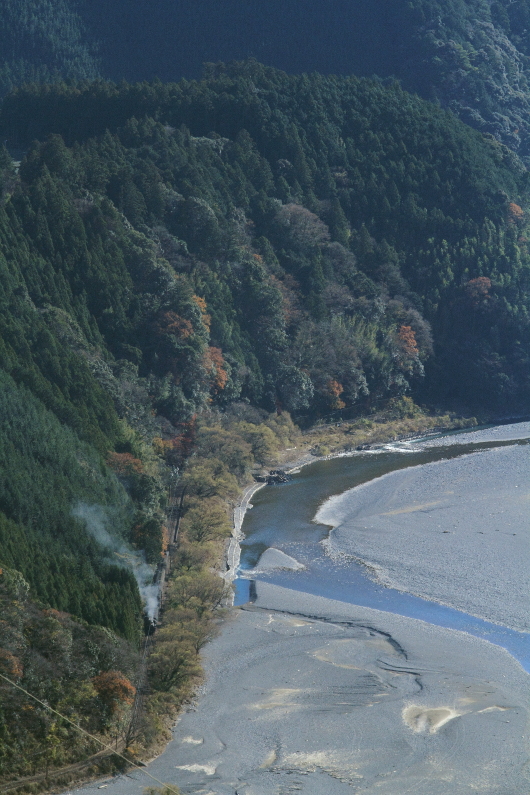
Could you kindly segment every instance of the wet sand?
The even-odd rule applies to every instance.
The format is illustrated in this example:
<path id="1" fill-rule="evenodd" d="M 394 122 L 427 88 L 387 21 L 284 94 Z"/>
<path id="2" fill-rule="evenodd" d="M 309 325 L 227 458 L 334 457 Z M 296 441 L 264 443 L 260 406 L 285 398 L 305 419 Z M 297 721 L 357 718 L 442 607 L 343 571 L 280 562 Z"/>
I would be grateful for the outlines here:
<path id="1" fill-rule="evenodd" d="M 496 443 L 506 441 L 524 440 L 530 438 L 530 422 L 518 422 L 509 424 L 471 430 L 450 432 L 433 439 L 425 439 L 425 443 L 430 447 L 439 446 L 447 446 L 455 443 L 464 444 L 479 442 L 489 442 Z"/>
<path id="2" fill-rule="evenodd" d="M 462 795 L 474 792 L 489 795 L 526 795 L 530 792 L 529 675 L 505 649 L 456 629 L 448 629 L 417 619 L 342 601 L 340 567 L 335 570 L 334 599 L 314 595 L 259 579 L 278 567 L 288 578 L 309 577 L 310 569 L 296 571 L 296 558 L 279 549 L 262 550 L 254 603 L 232 611 L 221 635 L 204 649 L 206 679 L 194 705 L 180 718 L 168 749 L 148 767 L 151 774 L 193 795 Z M 529 589 L 524 585 L 528 558 L 528 533 L 516 528 L 528 527 L 528 457 L 530 446 L 496 448 L 392 472 L 327 501 L 325 521 L 336 526 L 331 535 L 332 553 L 347 564 L 349 554 L 360 557 L 357 541 L 371 537 L 362 531 L 372 521 L 372 547 L 365 548 L 380 573 L 405 588 L 420 582 L 428 598 L 438 598 L 439 587 L 468 612 L 490 609 L 508 626 L 525 622 Z M 290 486 L 294 513 L 278 504 L 279 518 L 262 529 L 261 547 L 270 546 L 286 521 L 294 529 L 289 554 L 303 543 L 317 545 L 325 528 L 309 523 L 318 505 L 309 500 L 307 521 L 297 524 L 295 507 L 303 478 Z M 107 795 L 139 795 L 152 783 L 141 770 L 83 788 L 87 792 L 104 784 Z M 528 437 L 528 427 L 488 430 L 493 442 Z M 407 534 L 416 539 L 399 559 Z M 469 435 L 472 443 L 482 442 L 481 433 Z M 443 533 L 447 520 L 458 525 Z M 494 522 L 507 503 L 509 512 Z M 456 576 L 460 565 L 466 577 Z M 448 446 L 445 438 L 434 445 Z"/>
<path id="3" fill-rule="evenodd" d="M 509 654 L 497 646 L 457 631 L 439 628 L 425 623 L 257 582 L 257 602 L 234 612 L 221 637 L 207 647 L 205 658 L 207 678 L 196 708 L 181 717 L 169 748 L 148 769 L 160 779 L 177 784 L 186 793 L 208 795 L 285 795 L 296 792 L 305 795 L 441 795 L 477 792 L 499 795 L 516 795 L 530 790 L 528 763 L 528 731 L 529 676 Z M 141 772 L 109 782 L 108 795 L 137 795 L 149 782 Z"/>
<path id="4" fill-rule="evenodd" d="M 450 460 L 441 461 L 390 473 L 327 500 L 317 513 L 315 521 L 334 527 L 324 545 L 333 560 L 346 560 L 351 556 L 367 564 L 369 574 L 387 586 L 442 603 L 475 616 L 521 631 L 530 630 L 530 444 L 520 444 L 481 451 Z"/>

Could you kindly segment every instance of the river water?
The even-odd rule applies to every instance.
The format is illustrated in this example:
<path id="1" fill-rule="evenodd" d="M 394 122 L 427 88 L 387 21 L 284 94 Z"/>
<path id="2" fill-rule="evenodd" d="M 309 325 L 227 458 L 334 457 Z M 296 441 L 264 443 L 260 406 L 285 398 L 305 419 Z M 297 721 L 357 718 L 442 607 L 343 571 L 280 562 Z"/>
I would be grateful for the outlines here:
<path id="1" fill-rule="evenodd" d="M 529 543 L 530 513 L 530 424 L 522 423 L 512 426 L 386 445 L 371 451 L 314 463 L 294 475 L 292 483 L 256 492 L 244 521 L 240 576 L 236 582 L 236 605 L 250 601 L 256 579 L 296 590 L 415 618 L 443 627 L 461 630 L 503 646 L 530 672 L 530 550 Z M 366 538 L 361 539 L 352 517 L 359 512 L 360 484 L 372 485 L 362 497 L 371 510 L 366 513 L 379 518 L 379 527 L 372 522 L 368 532 L 376 546 L 382 543 L 381 513 L 404 519 L 403 528 L 409 538 L 414 519 L 422 536 L 436 513 L 437 532 L 429 550 L 421 549 L 420 567 L 425 568 L 427 551 L 434 569 L 450 570 L 450 580 L 455 579 L 454 558 L 462 559 L 464 549 L 472 559 L 463 562 L 471 569 L 479 563 L 476 549 L 488 526 L 490 534 L 499 533 L 500 544 L 489 551 L 496 571 L 486 573 L 490 579 L 513 577 L 512 592 L 505 593 L 497 581 L 493 590 L 470 580 L 459 602 L 464 602 L 474 595 L 483 597 L 484 605 L 471 604 L 473 615 L 448 605 L 449 582 L 439 582 L 439 592 L 424 593 L 430 600 L 410 593 L 406 581 L 399 591 L 354 558 L 372 561 L 377 555 L 372 548 L 365 554 Z M 305 566 L 304 571 L 275 570 L 271 555 L 271 570 L 258 564 L 261 556 L 270 546 L 282 551 Z M 323 543 L 335 523 L 345 528 L 350 554 L 330 555 L 330 544 Z M 405 494 L 405 505 L 385 504 L 386 511 L 380 512 L 381 490 L 391 491 L 394 500 L 410 489 L 410 470 L 414 468 L 416 494 Z M 410 568 L 413 553 L 392 527 L 393 545 L 399 544 L 406 558 L 402 566 Z M 500 602 L 491 622 L 485 619 L 494 597 Z M 454 532 L 457 522 L 466 524 L 467 539 Z M 520 600 L 520 619 L 513 621 L 513 602 Z M 439 560 L 441 554 L 453 557 L 453 564 Z M 454 492 L 454 480 L 459 481 L 460 493 Z M 495 512 L 500 527 L 493 530 Z M 329 498 L 338 493 L 343 499 Z M 414 536 L 409 543 L 418 544 Z"/>
<path id="2" fill-rule="evenodd" d="M 235 609 L 218 637 L 203 650 L 206 678 L 195 702 L 180 717 L 167 750 L 147 768 L 151 774 L 191 795 L 466 795 L 474 791 L 490 795 L 527 795 L 530 791 L 530 654 L 529 649 L 530 423 L 519 424 L 390 445 L 371 451 L 314 463 L 300 470 L 289 484 L 261 489 L 252 498 L 253 508 L 246 513 Z M 152 783 L 141 770 L 99 783 L 109 795 L 138 795 Z"/>

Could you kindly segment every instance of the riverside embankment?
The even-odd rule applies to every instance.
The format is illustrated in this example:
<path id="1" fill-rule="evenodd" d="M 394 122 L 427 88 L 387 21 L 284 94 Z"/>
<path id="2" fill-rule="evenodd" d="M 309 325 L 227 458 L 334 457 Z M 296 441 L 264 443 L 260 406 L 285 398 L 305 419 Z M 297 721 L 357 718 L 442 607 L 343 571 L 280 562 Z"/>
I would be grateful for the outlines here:
<path id="1" fill-rule="evenodd" d="M 385 795 L 491 793 L 524 793 L 528 787 L 528 727 L 529 677 L 515 657 L 500 644 L 504 632 L 527 642 L 529 635 L 490 622 L 481 638 L 472 634 L 473 616 L 385 586 L 368 576 L 351 553 L 330 557 L 320 542 L 329 536 L 329 527 L 313 522 L 317 510 L 335 494 L 347 494 L 347 515 L 330 533 L 346 532 L 351 517 L 366 519 L 351 503 L 358 493 L 397 477 L 451 464 L 481 460 L 489 471 L 512 449 L 519 456 L 530 449 L 524 442 L 530 435 L 528 426 L 521 425 L 442 440 L 400 445 L 304 467 L 286 487 L 265 489 L 253 495 L 254 508 L 245 517 L 241 565 L 252 570 L 254 602 L 234 611 L 221 636 L 206 647 L 204 658 L 207 676 L 194 707 L 180 718 L 168 749 L 149 768 L 158 778 L 178 785 L 186 793 L 217 795 L 274 795 L 298 791 L 306 795 L 379 794 Z M 376 528 L 375 521 L 418 514 L 428 535 L 431 510 L 405 511 L 417 498 L 401 486 L 387 492 L 383 506 L 376 499 L 372 520 L 380 548 L 391 549 L 391 530 Z M 272 546 L 305 566 L 297 571 L 260 569 L 260 556 Z M 140 771 L 109 782 L 106 791 L 115 795 L 135 795 L 149 784 Z M 428 562 L 450 571 L 455 549 Z M 492 590 L 504 571 L 503 544 L 497 548 L 497 580 L 488 583 Z M 466 531 L 459 535 L 463 549 L 483 542 Z M 441 546 L 449 535 L 442 526 L 435 538 Z M 459 622 L 443 626 L 438 610 L 450 610 L 443 620 Z M 502 511 L 502 493 L 495 494 L 495 506 Z M 495 628 L 500 634 L 494 643 L 487 639 Z M 439 508 L 440 525 L 444 524 L 445 509 Z M 490 518 L 480 515 L 481 530 Z M 421 504 L 436 500 L 423 494 Z M 514 532 L 528 533 L 527 523 Z M 462 594 L 468 585 L 460 580 Z"/>

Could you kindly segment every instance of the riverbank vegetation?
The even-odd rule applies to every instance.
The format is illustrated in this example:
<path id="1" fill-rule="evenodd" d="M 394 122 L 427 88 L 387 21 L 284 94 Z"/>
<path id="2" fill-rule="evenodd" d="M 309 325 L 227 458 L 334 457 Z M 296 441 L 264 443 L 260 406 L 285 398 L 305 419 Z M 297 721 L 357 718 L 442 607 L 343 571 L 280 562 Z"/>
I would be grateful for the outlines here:
<path id="1" fill-rule="evenodd" d="M 309 444 L 311 455 L 322 456 L 339 453 L 346 453 L 354 450 L 388 442 L 413 438 L 429 433 L 470 428 L 478 424 L 477 419 L 473 417 L 463 417 L 450 413 L 433 414 L 420 408 L 407 396 L 389 402 L 388 406 L 383 410 L 350 422 L 338 422 L 322 426 L 317 424 L 303 434 L 302 438 L 305 444 Z"/>
<path id="2" fill-rule="evenodd" d="M 172 569 L 161 618 L 161 625 L 155 637 L 154 650 L 150 657 L 149 680 L 151 691 L 141 725 L 129 751 L 138 757 L 160 748 L 160 743 L 170 739 L 170 729 L 178 712 L 191 697 L 202 675 L 200 653 L 202 646 L 216 635 L 227 616 L 223 606 L 231 602 L 232 588 L 222 577 L 226 563 L 224 552 L 233 528 L 232 514 L 242 488 L 255 482 L 251 473 L 260 474 L 264 467 L 286 466 L 328 455 L 350 452 L 360 445 L 370 445 L 436 430 L 459 429 L 476 425 L 476 420 L 447 414 L 435 416 L 422 410 L 406 397 L 388 406 L 385 410 L 351 423 L 345 422 L 315 427 L 302 434 L 286 414 L 264 416 L 246 406 L 232 406 L 232 417 L 208 411 L 201 419 L 197 432 L 197 449 L 182 479 L 186 494 L 178 547 L 172 559 Z M 223 473 L 217 480 L 207 463 L 212 463 L 216 471 Z"/>
<path id="3" fill-rule="evenodd" d="M 228 412 L 206 411 L 195 423 L 195 448 L 185 467 L 181 482 L 184 495 L 182 518 L 180 523 L 178 546 L 172 553 L 171 571 L 165 596 L 160 628 L 156 632 L 153 651 L 149 660 L 149 694 L 142 720 L 128 750 L 137 756 L 144 756 L 170 738 L 169 730 L 183 704 L 190 699 L 202 675 L 200 652 L 203 645 L 217 633 L 220 624 L 226 617 L 223 607 L 231 603 L 232 587 L 224 578 L 226 545 L 233 528 L 232 515 L 243 488 L 253 481 L 252 474 L 266 465 L 272 466 L 283 448 L 296 443 L 301 434 L 288 415 L 267 414 L 245 404 L 234 404 Z M 166 456 L 174 456 L 173 451 L 167 447 Z"/>

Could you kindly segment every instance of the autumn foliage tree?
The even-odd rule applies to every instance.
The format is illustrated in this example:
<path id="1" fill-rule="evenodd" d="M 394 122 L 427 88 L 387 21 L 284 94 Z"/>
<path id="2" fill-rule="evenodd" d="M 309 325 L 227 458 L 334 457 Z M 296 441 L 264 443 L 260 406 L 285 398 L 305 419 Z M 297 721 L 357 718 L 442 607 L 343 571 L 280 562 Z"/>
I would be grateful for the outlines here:
<path id="1" fill-rule="evenodd" d="M 107 459 L 107 463 L 114 471 L 117 475 L 125 477 L 144 473 L 144 466 L 141 460 L 128 453 L 109 452 Z"/>
<path id="2" fill-rule="evenodd" d="M 423 366 L 419 358 L 420 353 L 414 329 L 409 325 L 401 325 L 397 333 L 397 344 L 395 357 L 399 363 L 402 372 L 411 375 L 415 373 L 423 373 Z"/>
<path id="3" fill-rule="evenodd" d="M 211 378 L 212 390 L 215 395 L 219 394 L 226 386 L 228 379 L 228 375 L 221 348 L 210 346 L 205 353 L 204 360 L 205 367 Z"/>
<path id="4" fill-rule="evenodd" d="M 510 202 L 508 206 L 507 216 L 509 224 L 520 224 L 524 219 L 524 211 L 519 205 L 514 202 Z"/>
<path id="5" fill-rule="evenodd" d="M 172 311 L 169 311 L 162 314 L 157 323 L 157 330 L 160 335 L 166 335 L 185 340 L 193 334 L 193 326 L 191 322 Z"/>
<path id="6" fill-rule="evenodd" d="M 169 438 L 163 439 L 160 437 L 155 437 L 153 441 L 154 448 L 159 455 L 162 456 L 169 465 L 180 467 L 186 459 L 190 456 L 195 444 L 197 425 L 197 420 L 196 415 L 193 415 L 189 422 L 180 422 L 177 426 L 179 433 Z"/>
<path id="7" fill-rule="evenodd" d="M 492 283 L 488 277 L 481 276 L 473 279 L 466 283 L 465 288 L 467 294 L 471 300 L 472 304 L 476 307 L 489 297 L 489 290 L 491 289 Z"/>
<path id="8" fill-rule="evenodd" d="M 92 683 L 100 699 L 111 714 L 114 714 L 122 704 L 133 705 L 136 689 L 131 683 L 120 671 L 110 670 L 101 673 L 92 679 Z"/>
<path id="9" fill-rule="evenodd" d="M 410 358 L 414 358 L 418 356 L 419 351 L 414 330 L 410 326 L 402 325 L 399 330 L 398 335 L 400 345 L 405 355 Z"/>
<path id="10" fill-rule="evenodd" d="M 22 661 L 10 651 L 0 648 L 0 672 L 12 679 L 17 680 L 21 678 L 24 672 Z"/>
<path id="11" fill-rule="evenodd" d="M 204 298 L 193 294 L 192 299 L 196 304 L 199 308 L 201 312 L 201 318 L 202 322 L 208 331 L 210 331 L 211 325 L 211 317 L 207 311 L 207 304 Z"/>
<path id="12" fill-rule="evenodd" d="M 330 379 L 327 384 L 326 387 L 330 400 L 330 407 L 334 410 L 338 410 L 344 408 L 346 404 L 343 400 L 340 399 L 340 395 L 343 394 L 344 390 L 342 384 L 335 379 Z"/>

